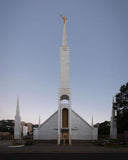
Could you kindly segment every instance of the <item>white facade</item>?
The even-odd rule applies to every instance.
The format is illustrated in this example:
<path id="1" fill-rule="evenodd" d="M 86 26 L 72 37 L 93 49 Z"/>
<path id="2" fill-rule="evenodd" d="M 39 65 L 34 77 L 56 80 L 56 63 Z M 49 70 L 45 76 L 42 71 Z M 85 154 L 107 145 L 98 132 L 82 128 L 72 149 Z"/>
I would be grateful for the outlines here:
<path id="1" fill-rule="evenodd" d="M 97 140 L 98 136 L 97 132 L 98 132 L 97 128 L 92 127 L 90 124 L 89 124 L 75 112 L 76 111 L 71 110 L 71 115 L 72 127 L 71 125 L 72 140 Z M 58 128 L 58 118 L 57 120 L 58 115 L 58 111 L 56 111 L 53 115 L 46 120 L 39 128 L 34 129 L 34 140 L 57 140 Z M 60 139 L 62 139 L 62 133 L 60 133 Z"/>
<path id="2" fill-rule="evenodd" d="M 19 98 L 17 98 L 17 106 L 16 111 L 15 120 L 14 133 L 14 139 L 21 139 L 21 120 L 19 110 Z"/>

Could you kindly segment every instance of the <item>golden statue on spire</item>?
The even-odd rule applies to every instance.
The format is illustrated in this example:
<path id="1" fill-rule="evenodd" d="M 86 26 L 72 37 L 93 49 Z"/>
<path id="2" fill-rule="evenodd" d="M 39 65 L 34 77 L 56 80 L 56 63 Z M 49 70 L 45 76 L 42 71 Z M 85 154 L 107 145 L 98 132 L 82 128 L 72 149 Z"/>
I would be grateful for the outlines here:
<path id="1" fill-rule="evenodd" d="M 65 16 L 60 15 L 63 20 L 64 20 L 64 24 L 66 24 L 67 17 Z"/>

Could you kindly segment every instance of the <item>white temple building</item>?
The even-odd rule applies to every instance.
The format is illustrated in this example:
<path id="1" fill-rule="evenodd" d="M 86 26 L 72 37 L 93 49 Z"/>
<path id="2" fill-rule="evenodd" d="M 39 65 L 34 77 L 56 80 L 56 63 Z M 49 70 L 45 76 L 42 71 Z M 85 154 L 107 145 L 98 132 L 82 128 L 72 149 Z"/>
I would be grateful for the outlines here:
<path id="1" fill-rule="evenodd" d="M 72 111 L 71 100 L 72 102 L 71 93 L 71 89 L 69 83 L 69 46 L 67 45 L 66 30 L 66 20 L 67 18 L 65 16 L 61 18 L 63 18 L 64 22 L 63 38 L 62 45 L 60 48 L 60 87 L 58 93 L 58 110 L 49 117 L 44 123 L 39 125 L 39 127 L 34 130 L 34 140 L 57 140 L 57 143 L 60 144 L 61 140 L 65 140 L 67 139 L 70 145 L 72 140 L 97 140 L 98 136 L 98 129 L 93 127 L 93 122 L 91 126 L 88 122 L 87 122 L 81 117 L 73 110 Z"/>
<path id="2" fill-rule="evenodd" d="M 28 134 L 28 126 L 23 126 L 23 136 L 27 136 Z"/>
<path id="3" fill-rule="evenodd" d="M 17 104 L 16 111 L 15 120 L 14 133 L 14 139 L 20 140 L 21 138 L 21 119 L 19 109 L 19 99 L 17 96 Z"/>

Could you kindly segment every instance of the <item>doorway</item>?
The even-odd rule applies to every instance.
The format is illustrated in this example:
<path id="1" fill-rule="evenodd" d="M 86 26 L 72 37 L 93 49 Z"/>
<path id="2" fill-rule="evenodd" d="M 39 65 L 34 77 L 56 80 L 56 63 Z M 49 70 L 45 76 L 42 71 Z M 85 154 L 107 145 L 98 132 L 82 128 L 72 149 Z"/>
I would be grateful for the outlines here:
<path id="1" fill-rule="evenodd" d="M 68 128 L 68 109 L 64 108 L 62 111 L 62 128 Z"/>

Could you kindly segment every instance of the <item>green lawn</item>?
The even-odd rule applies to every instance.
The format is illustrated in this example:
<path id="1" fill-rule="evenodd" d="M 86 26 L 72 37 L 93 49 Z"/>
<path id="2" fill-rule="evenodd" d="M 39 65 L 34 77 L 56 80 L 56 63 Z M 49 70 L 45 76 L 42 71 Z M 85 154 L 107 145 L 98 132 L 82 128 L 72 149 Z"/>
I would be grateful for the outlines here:
<path id="1" fill-rule="evenodd" d="M 108 144 L 104 145 L 105 147 L 112 148 L 128 148 L 128 145 L 123 145 L 111 144 Z"/>

